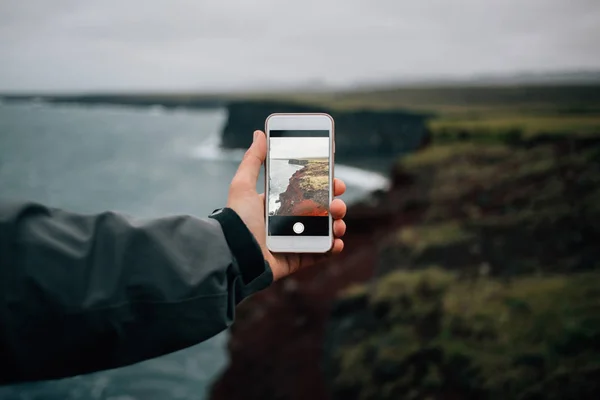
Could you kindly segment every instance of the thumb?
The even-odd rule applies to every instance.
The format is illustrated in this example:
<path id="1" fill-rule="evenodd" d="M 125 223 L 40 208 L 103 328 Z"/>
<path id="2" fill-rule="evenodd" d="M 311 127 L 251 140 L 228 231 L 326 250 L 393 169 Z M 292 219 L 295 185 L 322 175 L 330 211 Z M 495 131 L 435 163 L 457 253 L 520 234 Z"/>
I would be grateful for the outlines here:
<path id="1" fill-rule="evenodd" d="M 266 158 L 267 150 L 267 144 L 265 134 L 261 131 L 255 131 L 252 145 L 250 147 L 245 153 L 232 182 L 232 188 L 239 188 L 246 189 L 250 188 L 255 189 L 259 176 L 261 167 Z"/>

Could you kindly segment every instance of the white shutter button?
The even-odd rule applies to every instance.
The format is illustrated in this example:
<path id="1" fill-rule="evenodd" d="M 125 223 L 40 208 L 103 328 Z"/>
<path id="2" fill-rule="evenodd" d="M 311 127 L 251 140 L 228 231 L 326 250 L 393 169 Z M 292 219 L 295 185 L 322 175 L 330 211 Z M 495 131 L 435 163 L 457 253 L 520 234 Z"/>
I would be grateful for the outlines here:
<path id="1" fill-rule="evenodd" d="M 304 226 L 302 223 L 298 222 L 293 225 L 293 231 L 297 234 L 301 234 L 304 230 Z"/>

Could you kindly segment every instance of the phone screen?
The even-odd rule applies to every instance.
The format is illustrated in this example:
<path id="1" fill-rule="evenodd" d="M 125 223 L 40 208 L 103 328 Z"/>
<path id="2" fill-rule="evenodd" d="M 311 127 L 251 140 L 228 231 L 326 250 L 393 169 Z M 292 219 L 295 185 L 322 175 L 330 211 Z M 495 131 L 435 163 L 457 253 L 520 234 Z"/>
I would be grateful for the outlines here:
<path id="1" fill-rule="evenodd" d="M 274 236 L 328 236 L 330 232 L 329 221 L 329 202 L 330 180 L 329 161 L 330 147 L 329 130 L 271 130 L 269 137 L 269 160 L 268 199 L 267 206 L 268 210 L 269 228 L 268 234 Z"/>

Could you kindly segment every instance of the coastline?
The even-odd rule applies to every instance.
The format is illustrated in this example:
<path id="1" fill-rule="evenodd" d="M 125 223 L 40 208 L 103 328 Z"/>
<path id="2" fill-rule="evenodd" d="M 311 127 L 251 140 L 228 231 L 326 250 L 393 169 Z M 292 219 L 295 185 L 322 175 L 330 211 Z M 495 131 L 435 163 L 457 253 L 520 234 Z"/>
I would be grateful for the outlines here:
<path id="1" fill-rule="evenodd" d="M 303 166 L 290 177 L 287 187 L 283 192 L 279 194 L 279 207 L 274 215 L 313 216 L 327 216 L 329 207 L 329 181 L 328 160 L 324 161 L 316 162 L 308 160 L 289 160 L 288 164 Z"/>
<path id="2" fill-rule="evenodd" d="M 239 162 L 247 146 L 240 145 L 232 147 L 224 143 L 223 132 L 227 127 L 228 121 L 232 116 L 228 113 L 227 102 L 220 103 L 216 106 L 196 107 L 180 101 L 176 98 L 167 105 L 163 102 L 135 101 L 139 96 L 130 96 L 132 100 L 128 101 L 129 97 L 124 95 L 125 101 L 114 101 L 112 96 L 68 96 L 64 98 L 60 96 L 38 96 L 20 95 L 4 97 L 3 107 L 49 107 L 67 111 L 71 109 L 96 110 L 100 111 L 111 110 L 117 112 L 138 112 L 153 116 L 174 114 L 181 115 L 194 115 L 198 113 L 217 112 L 223 115 L 224 124 L 206 139 L 191 149 L 191 156 L 196 159 Z M 389 187 L 389 178 L 390 170 L 398 156 L 409 154 L 412 150 L 412 144 L 406 148 L 392 155 L 373 154 L 368 152 L 348 156 L 336 154 L 334 172 L 335 176 L 344 180 L 347 185 L 362 188 L 365 192 L 384 190 Z M 236 131 L 236 135 L 243 137 L 252 137 L 248 133 L 257 128 L 261 128 L 261 123 L 257 124 L 246 121 L 244 130 Z M 422 132 L 414 137 L 419 138 L 416 142 L 419 146 L 422 140 Z M 356 201 L 356 197 L 352 195 L 352 202 Z M 122 95 L 113 96 L 120 99 Z M 79 101 L 82 97 L 86 101 Z M 260 112 L 268 112 L 264 109 Z"/>
<path id="3" fill-rule="evenodd" d="M 334 172 L 335 176 L 344 180 L 349 188 L 348 193 L 344 197 L 348 203 L 357 202 L 369 192 L 383 190 L 389 186 L 388 174 L 396 157 L 370 157 L 350 158 L 341 163 L 336 160 Z M 29 100 L 7 101 L 0 105 L 5 110 L 13 107 L 17 110 L 33 108 L 56 110 L 62 112 L 79 111 L 77 110 L 87 111 L 116 113 L 120 115 L 131 113 L 155 117 L 161 115 L 168 116 L 172 115 L 182 117 L 218 113 L 219 124 L 227 118 L 227 108 L 208 109 L 178 108 L 164 109 L 160 111 L 147 106 L 141 107 L 134 107 L 126 105 L 91 103 L 53 103 L 41 101 L 37 102 Z M 217 127 L 208 136 L 199 134 L 200 142 L 186 149 L 182 156 L 200 160 L 215 161 L 225 161 L 233 163 L 237 163 L 243 158 L 244 148 L 229 148 L 222 146 L 221 127 Z"/>
<path id="4" fill-rule="evenodd" d="M 444 392 L 463 399 L 471 388 L 498 394 L 502 387 L 483 387 L 480 377 L 506 380 L 525 379 L 516 386 L 532 391 L 561 390 L 560 381 L 579 379 L 576 390 L 598 381 L 600 370 L 589 358 L 599 355 L 593 345 L 600 336 L 595 312 L 587 307 L 598 304 L 598 249 L 593 246 L 600 241 L 597 185 L 600 150 L 599 136 L 579 137 L 576 127 L 565 133 L 532 132 L 526 129 L 471 131 L 461 126 L 454 131 L 439 131 L 430 145 L 396 163 L 381 167 L 389 178 L 389 190 L 379 189 L 350 203 L 345 253 L 256 295 L 240 304 L 228 347 L 232 356 L 227 370 L 213 388 L 215 398 L 280 397 L 294 399 L 297 394 L 317 400 L 321 398 L 348 398 L 348 394 L 375 393 L 393 385 L 397 399 L 404 397 L 402 390 L 415 390 L 431 399 Z M 216 162 L 205 162 L 207 179 L 225 171 L 232 174 L 244 149 L 223 149 L 220 138 L 203 133 L 214 144 L 196 147 L 198 124 L 189 124 L 189 141 L 166 166 L 173 166 L 187 157 Z M 202 210 L 193 190 L 188 196 L 173 196 L 173 209 L 187 206 L 192 213 Z M 123 168 L 111 183 L 125 183 L 123 194 L 132 188 L 125 180 L 130 169 Z M 194 160 L 169 174 L 180 177 L 200 164 Z M 425 377 L 402 373 L 426 364 L 429 372 Z M 59 141 L 43 142 L 44 137 L 32 136 L 44 151 Z M 336 172 L 348 168 L 363 176 L 357 182 L 368 182 L 362 170 L 337 164 Z M 187 176 L 189 186 L 198 188 L 197 170 Z M 150 119 L 138 111 L 139 121 L 155 125 L 161 119 Z M 123 204 L 133 205 L 141 191 L 133 191 Z M 147 108 L 151 115 L 170 115 L 168 110 Z M 487 343 L 502 350 L 500 356 L 487 353 Z M 477 297 L 491 291 L 500 302 Z M 45 115 L 24 110 L 28 120 Z M 37 186 L 59 187 L 44 178 Z M 127 137 L 119 133 L 109 139 L 117 142 Z M 397 315 L 410 315 L 410 321 L 397 321 Z M 401 344 L 394 347 L 376 346 L 372 343 Z M 159 190 L 153 198 L 175 191 Z M 49 152 L 43 151 L 28 159 L 35 160 Z M 93 195 L 86 206 L 103 198 Z M 57 150 L 78 140 L 65 140 Z M 181 358 L 173 356 L 173 365 L 181 365 Z M 166 174 L 162 167 L 152 178 Z M 508 344 L 497 341 L 499 337 L 509 338 Z M 490 368 L 507 374 L 489 374 Z M 95 134 L 105 139 L 106 129 Z M 84 193 L 88 179 L 80 184 Z M 154 158 L 150 166 L 161 166 Z M 184 132 L 180 128 L 164 132 Z M 226 182 L 221 178 L 215 188 Z M 540 340 L 550 347 L 540 347 Z"/>

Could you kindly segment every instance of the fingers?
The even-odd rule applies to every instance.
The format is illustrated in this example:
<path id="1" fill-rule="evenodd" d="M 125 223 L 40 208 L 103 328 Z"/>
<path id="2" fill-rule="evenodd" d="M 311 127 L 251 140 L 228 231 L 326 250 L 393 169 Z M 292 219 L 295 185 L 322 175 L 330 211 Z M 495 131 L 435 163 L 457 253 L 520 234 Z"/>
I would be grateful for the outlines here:
<path id="1" fill-rule="evenodd" d="M 249 149 L 246 152 L 232 181 L 232 186 L 240 186 L 246 189 L 250 188 L 254 189 L 256 186 L 262 165 L 265 160 L 267 152 L 267 146 L 265 134 L 261 131 L 255 131 L 253 142 Z"/>
<path id="2" fill-rule="evenodd" d="M 341 253 L 344 247 L 344 243 L 342 239 L 336 238 L 332 247 L 331 253 L 333 254 L 337 254 Z"/>
<path id="3" fill-rule="evenodd" d="M 334 178 L 334 196 L 340 196 L 344 194 L 346 190 L 346 186 L 344 182 L 340 179 L 336 178 Z"/>
<path id="4" fill-rule="evenodd" d="M 346 231 L 346 225 L 344 221 L 340 219 L 339 220 L 335 220 L 333 223 L 333 232 L 335 237 L 339 238 L 343 237 Z"/>
<path id="5" fill-rule="evenodd" d="M 334 219 L 338 220 L 339 219 L 343 219 L 346 214 L 347 209 L 346 205 L 343 200 L 339 199 L 334 199 L 331 204 L 330 207 L 330 211 L 333 218 Z"/>

